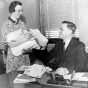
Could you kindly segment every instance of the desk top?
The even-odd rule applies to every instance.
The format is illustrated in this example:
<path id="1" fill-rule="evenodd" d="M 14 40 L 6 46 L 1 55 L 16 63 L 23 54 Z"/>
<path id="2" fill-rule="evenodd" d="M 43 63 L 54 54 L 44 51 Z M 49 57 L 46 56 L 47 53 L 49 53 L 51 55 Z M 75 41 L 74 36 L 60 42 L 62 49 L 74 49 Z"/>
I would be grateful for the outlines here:
<path id="1" fill-rule="evenodd" d="M 29 88 L 30 85 L 30 88 L 87 88 L 88 87 L 88 82 L 83 82 L 81 84 L 83 84 L 82 87 L 80 86 L 80 82 L 78 82 L 78 85 L 77 85 L 77 82 L 75 82 L 75 84 L 73 84 L 73 86 L 53 85 L 52 84 L 46 84 L 46 82 L 49 78 L 48 77 L 46 78 L 45 74 L 42 78 L 42 79 L 39 79 L 37 81 L 42 84 L 30 84 L 30 83 L 13 83 L 13 81 L 17 76 L 18 75 L 18 72 L 17 71 L 13 71 L 14 72 L 7 73 L 2 75 L 0 75 L 0 88 Z M 88 73 L 85 74 L 88 76 Z M 84 84 L 83 83 L 84 83 Z M 76 85 L 77 85 L 77 86 Z M 79 85 L 79 86 L 78 86 Z"/>

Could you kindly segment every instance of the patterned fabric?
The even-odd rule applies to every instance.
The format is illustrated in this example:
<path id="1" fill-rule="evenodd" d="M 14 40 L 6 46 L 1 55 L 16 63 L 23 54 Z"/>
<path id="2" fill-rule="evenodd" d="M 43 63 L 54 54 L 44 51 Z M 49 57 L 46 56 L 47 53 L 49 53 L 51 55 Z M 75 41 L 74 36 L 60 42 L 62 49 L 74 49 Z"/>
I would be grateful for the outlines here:
<path id="1" fill-rule="evenodd" d="M 11 49 L 12 48 L 8 47 L 7 59 L 6 64 L 6 71 L 7 73 L 11 71 L 17 70 L 18 69 L 23 65 L 30 65 L 30 61 L 29 56 L 28 54 L 24 54 L 19 56 L 14 56 L 11 51 Z M 15 31 L 19 29 L 27 30 L 27 28 L 25 24 L 26 23 L 23 23 L 20 19 L 16 25 L 15 22 L 14 23 L 11 19 L 7 19 L 3 24 L 2 28 L 1 26 L 2 38 L 2 42 L 7 43 L 7 34 L 11 32 Z"/>

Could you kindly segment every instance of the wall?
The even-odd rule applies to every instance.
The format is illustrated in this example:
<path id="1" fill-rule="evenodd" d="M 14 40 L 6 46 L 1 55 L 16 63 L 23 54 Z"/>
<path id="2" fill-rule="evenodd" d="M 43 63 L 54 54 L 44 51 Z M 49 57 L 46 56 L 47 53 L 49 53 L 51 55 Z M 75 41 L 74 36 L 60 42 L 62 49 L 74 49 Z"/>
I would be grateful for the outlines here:
<path id="1" fill-rule="evenodd" d="M 78 18 L 79 32 L 79 37 L 80 41 L 84 42 L 86 46 L 85 51 L 86 49 L 87 54 L 88 52 L 88 0 L 75 0 L 76 3 L 78 3 Z"/>
<path id="2" fill-rule="evenodd" d="M 38 0 L 17 0 L 21 2 L 22 2 L 23 6 L 23 14 L 21 18 L 27 25 L 29 30 L 31 28 L 36 28 L 40 29 L 39 22 L 39 9 Z M 10 15 L 8 10 L 9 4 L 13 1 L 15 0 L 0 0 L 0 1 L 4 1 L 4 7 L 0 9 L 0 29 L 2 24 L 6 19 L 7 19 L 9 15 Z M 1 42 L 1 29 L 0 31 L 0 48 L 4 48 L 3 44 Z"/>

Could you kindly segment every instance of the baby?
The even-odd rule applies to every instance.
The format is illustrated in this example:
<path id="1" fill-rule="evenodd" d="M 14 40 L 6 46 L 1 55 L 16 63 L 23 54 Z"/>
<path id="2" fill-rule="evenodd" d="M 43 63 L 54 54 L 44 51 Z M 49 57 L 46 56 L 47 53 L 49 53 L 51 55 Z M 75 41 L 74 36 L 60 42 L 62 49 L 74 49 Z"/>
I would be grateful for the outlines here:
<path id="1" fill-rule="evenodd" d="M 13 55 L 18 56 L 22 54 L 24 48 L 25 49 L 31 48 L 34 49 L 32 48 L 40 49 L 40 47 L 34 39 L 31 33 L 25 30 L 19 29 L 19 30 L 12 32 L 10 32 L 7 36 L 7 42 L 15 42 L 20 40 L 25 39 L 25 42 L 20 45 L 19 45 L 15 47 L 11 48 Z"/>

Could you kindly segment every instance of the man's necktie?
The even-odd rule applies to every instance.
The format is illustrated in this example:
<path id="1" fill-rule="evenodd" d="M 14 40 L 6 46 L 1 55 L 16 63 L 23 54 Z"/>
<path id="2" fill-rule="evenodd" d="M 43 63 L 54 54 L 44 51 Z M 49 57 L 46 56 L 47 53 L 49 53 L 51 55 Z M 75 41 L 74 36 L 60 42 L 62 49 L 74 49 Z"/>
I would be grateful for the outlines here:
<path id="1" fill-rule="evenodd" d="M 63 42 L 63 53 L 65 50 L 65 42 Z"/>

